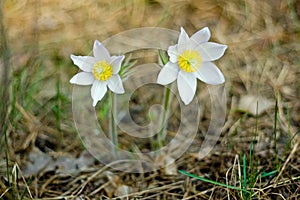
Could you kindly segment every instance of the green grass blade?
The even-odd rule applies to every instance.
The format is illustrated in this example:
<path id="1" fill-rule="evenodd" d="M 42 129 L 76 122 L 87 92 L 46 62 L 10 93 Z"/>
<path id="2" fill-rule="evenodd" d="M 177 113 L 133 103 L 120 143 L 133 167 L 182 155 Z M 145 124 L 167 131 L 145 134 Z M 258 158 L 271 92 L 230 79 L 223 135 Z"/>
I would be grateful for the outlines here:
<path id="1" fill-rule="evenodd" d="M 247 188 L 247 163 L 246 154 L 244 154 L 243 159 L 243 188 Z"/>
<path id="2" fill-rule="evenodd" d="M 274 175 L 279 172 L 276 170 L 274 170 L 270 172 L 262 172 L 261 175 L 262 178 L 267 177 L 273 175 Z"/>
<path id="3" fill-rule="evenodd" d="M 24 189 L 21 195 L 20 200 L 24 200 L 22 199 L 27 198 L 25 196 L 28 191 L 27 192 L 27 188 L 24 188 Z M 25 184 L 30 185 L 32 181 L 32 177 L 31 176 L 27 182 L 26 180 L 27 183 Z"/>
<path id="4" fill-rule="evenodd" d="M 169 58 L 166 51 L 160 50 L 159 51 L 159 55 L 161 62 L 162 60 L 163 65 L 167 64 L 169 60 Z"/>
<path id="5" fill-rule="evenodd" d="M 277 128 L 278 112 L 278 99 L 276 99 L 275 106 L 274 122 L 274 141 L 275 157 L 275 165 L 277 170 L 279 170 L 279 163 L 278 156 L 277 141 Z"/>
<path id="6" fill-rule="evenodd" d="M 183 170 L 178 170 L 179 172 L 180 173 L 187 176 L 198 179 L 198 180 L 209 183 L 220 186 L 231 189 L 241 191 L 248 193 L 250 192 L 244 189 L 229 185 L 218 182 L 211 180 L 201 177 L 198 176 L 187 172 Z"/>

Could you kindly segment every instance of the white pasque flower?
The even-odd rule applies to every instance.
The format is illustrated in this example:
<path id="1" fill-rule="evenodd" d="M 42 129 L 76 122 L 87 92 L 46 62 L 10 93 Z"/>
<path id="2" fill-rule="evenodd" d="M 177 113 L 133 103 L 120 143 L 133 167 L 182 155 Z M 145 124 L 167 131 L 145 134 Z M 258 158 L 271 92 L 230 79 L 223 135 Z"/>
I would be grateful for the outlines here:
<path id="1" fill-rule="evenodd" d="M 70 83 L 80 85 L 92 85 L 91 90 L 91 96 L 93 100 L 93 106 L 95 107 L 98 101 L 102 99 L 107 91 L 107 86 L 113 93 L 121 94 L 125 92 L 123 86 L 122 81 L 118 73 L 120 70 L 122 61 L 125 57 L 124 55 L 120 56 L 111 56 L 107 49 L 98 41 L 96 40 L 93 47 L 93 56 L 78 56 L 72 55 L 70 56 L 74 64 L 78 66 L 84 72 L 80 72 L 71 78 Z"/>
<path id="2" fill-rule="evenodd" d="M 216 60 L 222 57 L 227 47 L 226 45 L 219 44 L 212 42 L 208 42 L 210 35 L 210 30 L 206 27 L 197 32 L 190 37 L 187 34 L 181 26 L 181 32 L 177 44 L 168 48 L 169 62 L 163 67 L 158 76 L 157 82 L 162 85 L 166 85 L 176 80 L 177 78 L 177 85 L 180 96 L 185 105 L 189 104 L 193 99 L 196 91 L 197 83 L 197 78 L 202 81 L 206 83 L 215 85 L 224 83 L 225 79 L 222 73 L 215 64 L 211 62 Z"/>

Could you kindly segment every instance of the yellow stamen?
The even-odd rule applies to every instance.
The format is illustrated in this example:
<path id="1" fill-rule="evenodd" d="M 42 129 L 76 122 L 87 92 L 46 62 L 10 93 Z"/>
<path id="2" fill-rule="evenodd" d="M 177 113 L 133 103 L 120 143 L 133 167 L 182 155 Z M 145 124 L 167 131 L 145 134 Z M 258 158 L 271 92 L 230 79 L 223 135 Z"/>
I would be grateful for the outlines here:
<path id="1" fill-rule="evenodd" d="M 105 81 L 109 79 L 112 75 L 112 66 L 110 65 L 105 61 L 100 61 L 95 64 L 94 65 L 92 68 L 92 72 L 95 78 L 100 81 Z"/>
<path id="2" fill-rule="evenodd" d="M 181 69 L 186 72 L 194 72 L 198 70 L 203 63 L 202 58 L 199 52 L 194 50 L 185 50 L 178 58 L 178 64 Z"/>

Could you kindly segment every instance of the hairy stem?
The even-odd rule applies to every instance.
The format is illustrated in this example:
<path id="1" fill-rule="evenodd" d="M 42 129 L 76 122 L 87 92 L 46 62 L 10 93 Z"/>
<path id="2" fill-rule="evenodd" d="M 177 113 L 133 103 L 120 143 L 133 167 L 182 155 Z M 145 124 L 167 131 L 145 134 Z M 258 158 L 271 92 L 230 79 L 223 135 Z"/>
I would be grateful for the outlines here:
<path id="1" fill-rule="evenodd" d="M 160 131 L 158 137 L 159 148 L 160 147 L 162 147 L 164 145 L 166 136 L 167 135 L 166 130 L 167 132 L 167 121 L 169 113 L 171 91 L 170 87 L 165 87 L 164 95 L 163 106 L 164 109 L 162 118 L 161 122 L 162 122 Z"/>
<path id="2" fill-rule="evenodd" d="M 112 149 L 113 154 L 116 155 L 116 150 L 118 147 L 118 140 L 117 129 L 116 124 L 114 118 L 115 117 L 117 113 L 116 100 L 117 96 L 112 92 L 110 92 L 111 109 L 110 114 L 110 118 L 109 120 L 110 124 L 109 135 L 111 140 L 113 144 Z"/>

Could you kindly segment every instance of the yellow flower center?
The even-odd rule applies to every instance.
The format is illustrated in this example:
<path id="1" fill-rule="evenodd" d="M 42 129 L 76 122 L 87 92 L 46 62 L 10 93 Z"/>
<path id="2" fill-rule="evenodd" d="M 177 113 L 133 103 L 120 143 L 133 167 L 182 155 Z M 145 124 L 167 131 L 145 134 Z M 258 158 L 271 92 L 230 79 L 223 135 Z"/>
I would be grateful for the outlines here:
<path id="1" fill-rule="evenodd" d="M 178 58 L 178 64 L 181 69 L 186 72 L 194 72 L 198 70 L 203 63 L 202 58 L 199 52 L 194 50 L 185 50 Z"/>
<path id="2" fill-rule="evenodd" d="M 111 77 L 112 75 L 112 66 L 110 65 L 105 61 L 100 61 L 95 64 L 94 65 L 92 68 L 92 72 L 95 78 L 100 81 L 105 81 Z"/>

